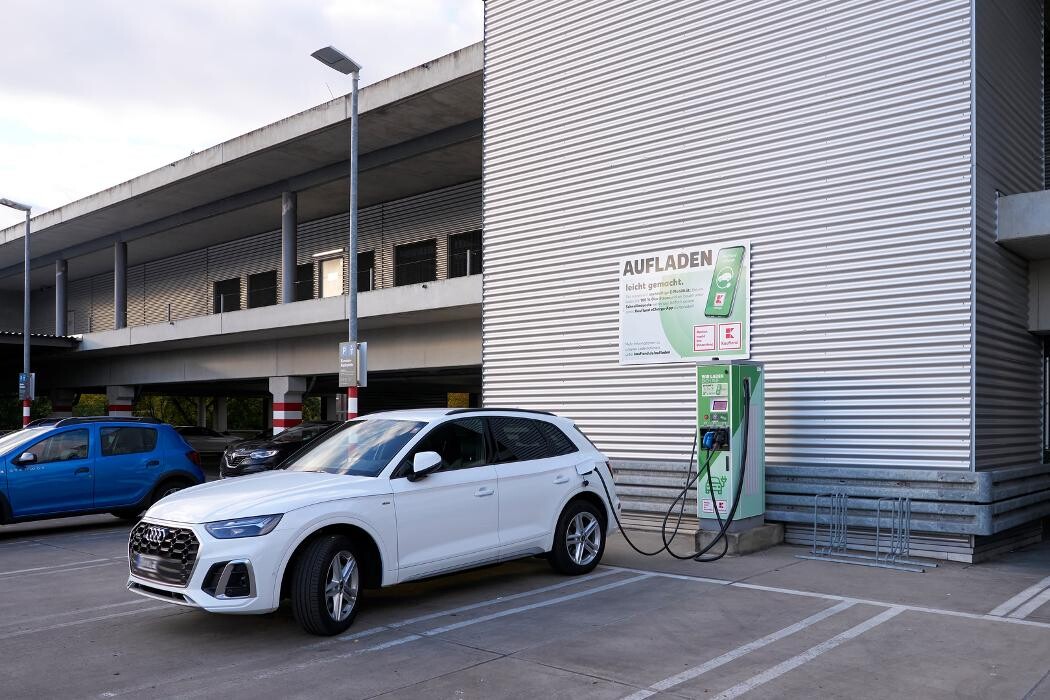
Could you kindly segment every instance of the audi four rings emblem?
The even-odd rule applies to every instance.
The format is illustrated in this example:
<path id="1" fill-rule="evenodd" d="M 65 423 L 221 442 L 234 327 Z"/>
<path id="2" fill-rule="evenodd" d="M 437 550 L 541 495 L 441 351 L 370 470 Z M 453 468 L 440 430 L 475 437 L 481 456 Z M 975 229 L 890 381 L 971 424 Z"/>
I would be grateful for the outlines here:
<path id="1" fill-rule="evenodd" d="M 160 544 L 164 539 L 167 533 L 165 528 L 154 526 L 149 526 L 143 533 L 143 539 L 152 544 Z"/>

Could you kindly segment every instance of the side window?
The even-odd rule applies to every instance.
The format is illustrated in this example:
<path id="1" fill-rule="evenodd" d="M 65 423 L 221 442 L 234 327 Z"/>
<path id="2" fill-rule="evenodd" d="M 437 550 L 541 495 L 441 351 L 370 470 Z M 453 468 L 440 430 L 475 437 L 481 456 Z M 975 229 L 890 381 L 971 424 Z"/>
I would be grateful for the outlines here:
<path id="1" fill-rule="evenodd" d="M 550 456 L 559 456 L 573 453 L 579 450 L 572 441 L 563 433 L 561 429 L 554 425 L 545 421 L 537 421 L 532 421 L 544 436 L 547 441 L 551 451 Z"/>
<path id="2" fill-rule="evenodd" d="M 155 448 L 157 443 L 157 431 L 151 428 L 131 427 L 107 427 L 100 430 L 102 456 L 113 456 L 149 452 Z"/>
<path id="3" fill-rule="evenodd" d="M 60 433 L 39 442 L 26 450 L 36 456 L 38 464 L 61 461 L 80 459 L 87 459 L 89 452 L 89 431 L 85 429 L 78 429 Z"/>
<path id="4" fill-rule="evenodd" d="M 489 419 L 496 446 L 496 462 L 501 463 L 532 460 L 553 456 L 547 440 L 537 426 L 538 421 L 521 418 L 493 417 Z"/>
<path id="5" fill-rule="evenodd" d="M 418 452 L 432 451 L 437 452 L 442 458 L 442 470 L 462 469 L 486 465 L 486 457 L 483 418 L 471 418 L 448 422 L 438 426 L 422 438 L 399 467 L 398 476 L 405 475 L 411 472 L 413 458 Z"/>

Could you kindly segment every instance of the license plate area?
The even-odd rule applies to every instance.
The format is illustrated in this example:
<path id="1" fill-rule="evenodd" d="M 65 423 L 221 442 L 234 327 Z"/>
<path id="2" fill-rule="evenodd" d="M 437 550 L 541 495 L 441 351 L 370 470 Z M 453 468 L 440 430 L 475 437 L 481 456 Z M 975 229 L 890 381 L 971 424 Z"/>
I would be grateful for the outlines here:
<path id="1" fill-rule="evenodd" d="M 161 569 L 163 561 L 160 557 L 138 553 L 133 553 L 132 567 L 139 573 L 156 575 Z"/>

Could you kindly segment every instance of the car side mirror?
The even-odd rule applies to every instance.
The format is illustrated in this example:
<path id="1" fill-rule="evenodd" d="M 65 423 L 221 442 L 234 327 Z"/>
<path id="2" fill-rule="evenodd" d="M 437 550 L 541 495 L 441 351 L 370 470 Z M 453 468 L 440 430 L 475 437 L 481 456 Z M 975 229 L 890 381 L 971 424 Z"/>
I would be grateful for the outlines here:
<path id="1" fill-rule="evenodd" d="M 35 463 L 37 462 L 37 457 L 34 453 L 28 452 L 24 452 L 13 462 L 18 466 L 23 466 Z"/>
<path id="2" fill-rule="evenodd" d="M 414 456 L 412 472 L 408 477 L 410 481 L 417 481 L 434 472 L 440 468 L 442 460 L 441 456 L 437 453 L 432 451 L 426 451 L 418 453 Z"/>

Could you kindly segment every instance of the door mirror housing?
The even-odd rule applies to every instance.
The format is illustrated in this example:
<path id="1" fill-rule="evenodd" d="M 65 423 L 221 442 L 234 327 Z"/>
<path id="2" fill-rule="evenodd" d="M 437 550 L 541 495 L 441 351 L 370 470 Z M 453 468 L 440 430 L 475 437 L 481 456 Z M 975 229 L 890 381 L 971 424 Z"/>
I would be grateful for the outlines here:
<path id="1" fill-rule="evenodd" d="M 417 481 L 434 472 L 440 468 L 442 462 L 442 458 L 437 452 L 429 451 L 425 451 L 416 454 L 413 459 L 413 464 L 412 473 L 408 474 L 409 481 Z"/>
<path id="2" fill-rule="evenodd" d="M 19 466 L 22 466 L 35 463 L 37 462 L 37 457 L 34 453 L 28 452 L 23 452 L 18 458 L 14 460 L 14 463 Z"/>

